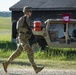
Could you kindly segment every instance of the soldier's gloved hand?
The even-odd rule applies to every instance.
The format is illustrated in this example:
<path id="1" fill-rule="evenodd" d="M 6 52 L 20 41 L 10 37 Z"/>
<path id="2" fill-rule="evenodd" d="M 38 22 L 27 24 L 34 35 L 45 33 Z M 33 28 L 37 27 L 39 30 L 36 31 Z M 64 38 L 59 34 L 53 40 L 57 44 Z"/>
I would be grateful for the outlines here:
<path id="1" fill-rule="evenodd" d="M 32 33 L 29 31 L 27 31 L 27 34 L 31 35 Z"/>

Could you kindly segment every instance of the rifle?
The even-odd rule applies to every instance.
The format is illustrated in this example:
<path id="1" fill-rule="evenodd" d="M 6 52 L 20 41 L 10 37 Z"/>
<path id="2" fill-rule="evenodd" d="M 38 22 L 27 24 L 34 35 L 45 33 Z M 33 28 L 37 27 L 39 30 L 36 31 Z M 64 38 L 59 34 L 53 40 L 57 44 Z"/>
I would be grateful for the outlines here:
<path id="1" fill-rule="evenodd" d="M 42 40 L 40 40 L 36 37 L 35 36 L 32 31 L 31 27 L 29 27 L 26 21 L 26 17 L 24 15 L 24 25 L 26 25 L 26 27 L 28 30 L 28 32 L 27 33 L 32 36 L 30 37 L 29 42 L 30 46 L 31 46 L 35 43 L 38 43 L 41 48 L 44 49 L 45 45 L 44 47 Z"/>
<path id="2" fill-rule="evenodd" d="M 33 44 L 38 42 L 37 39 L 33 33 L 31 27 L 29 27 L 26 21 L 26 17 L 24 15 L 24 25 L 26 25 L 26 27 L 28 30 L 28 32 L 27 33 L 32 36 L 30 38 L 29 40 L 30 46 Z"/>

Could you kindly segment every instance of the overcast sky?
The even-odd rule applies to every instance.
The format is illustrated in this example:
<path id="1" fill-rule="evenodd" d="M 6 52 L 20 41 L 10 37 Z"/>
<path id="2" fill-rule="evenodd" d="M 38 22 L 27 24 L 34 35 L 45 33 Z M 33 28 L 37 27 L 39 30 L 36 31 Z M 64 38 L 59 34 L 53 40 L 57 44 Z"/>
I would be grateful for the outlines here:
<path id="1" fill-rule="evenodd" d="M 10 7 L 19 1 L 21 0 L 0 0 L 0 11 L 10 11 L 9 8 Z"/>

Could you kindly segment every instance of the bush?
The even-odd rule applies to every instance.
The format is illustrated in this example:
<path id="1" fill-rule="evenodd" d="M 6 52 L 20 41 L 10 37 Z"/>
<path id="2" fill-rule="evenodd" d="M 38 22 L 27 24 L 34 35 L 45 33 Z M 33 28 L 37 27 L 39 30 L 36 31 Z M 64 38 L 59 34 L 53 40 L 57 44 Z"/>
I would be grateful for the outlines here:
<path id="1" fill-rule="evenodd" d="M 75 59 L 76 55 L 76 49 L 64 48 L 65 49 L 61 48 L 52 48 L 46 47 L 45 50 L 40 50 L 36 53 L 35 54 L 35 58 L 38 59 L 36 58 L 47 59 L 56 59 L 54 58 L 59 59 L 62 60 L 60 59 L 67 60 L 75 60 L 76 58 Z"/>

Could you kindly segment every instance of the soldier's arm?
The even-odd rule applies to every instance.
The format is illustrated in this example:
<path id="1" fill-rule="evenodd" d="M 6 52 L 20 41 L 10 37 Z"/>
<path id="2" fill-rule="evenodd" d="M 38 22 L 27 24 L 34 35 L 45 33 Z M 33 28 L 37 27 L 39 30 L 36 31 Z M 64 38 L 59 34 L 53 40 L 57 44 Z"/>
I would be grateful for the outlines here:
<path id="1" fill-rule="evenodd" d="M 23 28 L 24 21 L 24 17 L 23 19 L 22 17 L 18 20 L 16 29 L 20 32 L 22 32 L 26 33 L 28 31 L 24 26 Z"/>

